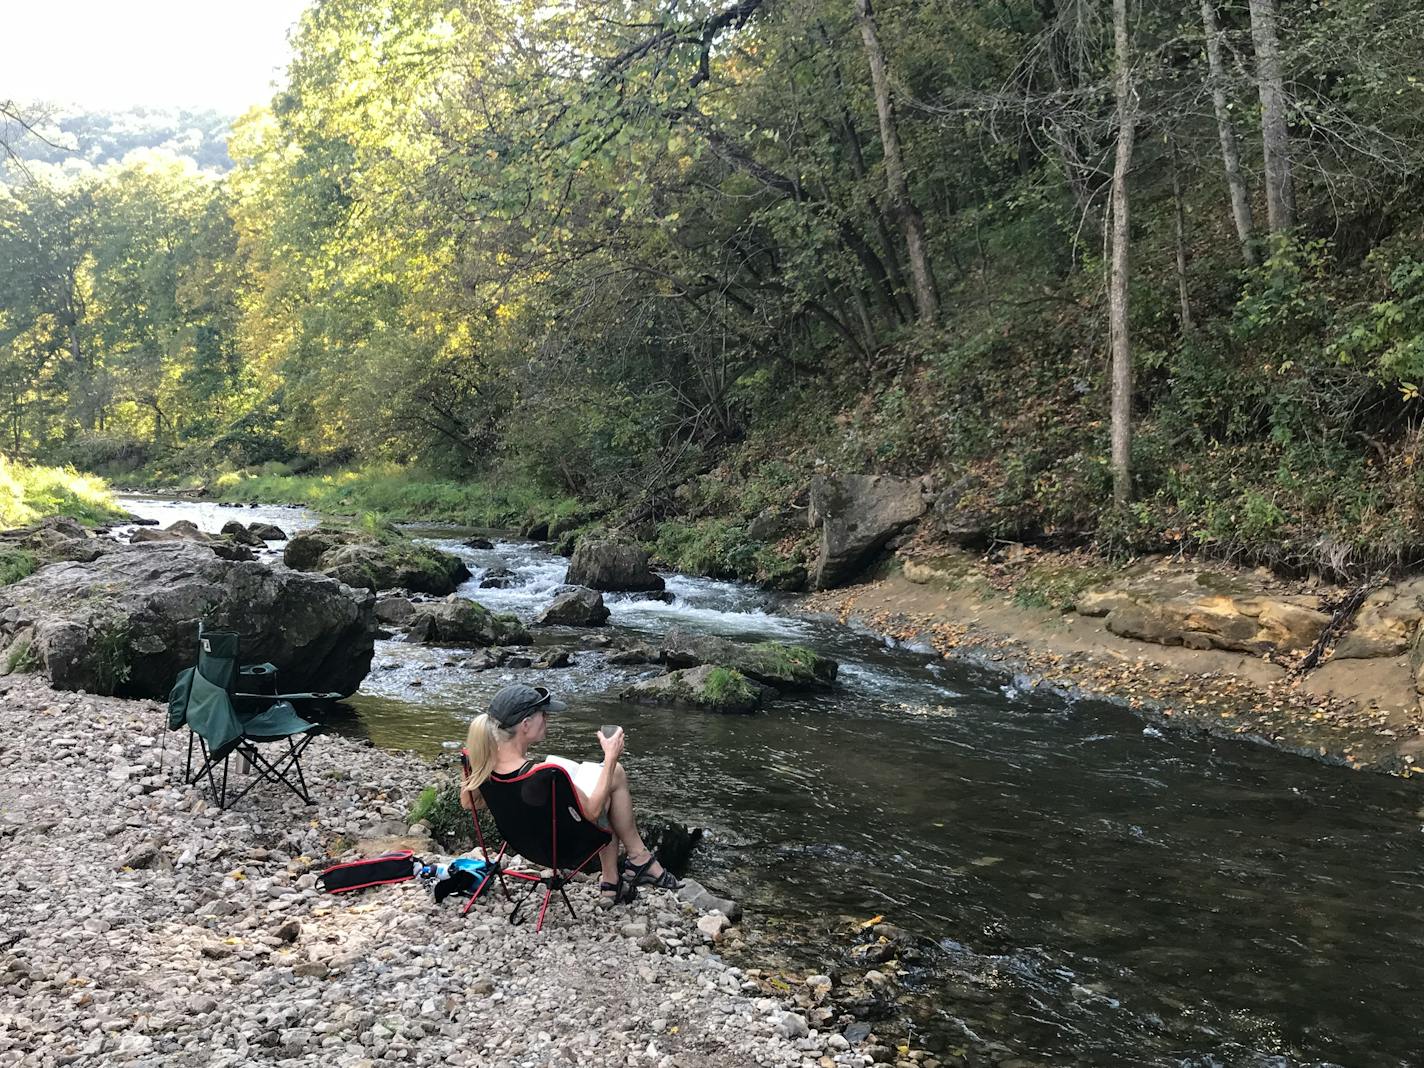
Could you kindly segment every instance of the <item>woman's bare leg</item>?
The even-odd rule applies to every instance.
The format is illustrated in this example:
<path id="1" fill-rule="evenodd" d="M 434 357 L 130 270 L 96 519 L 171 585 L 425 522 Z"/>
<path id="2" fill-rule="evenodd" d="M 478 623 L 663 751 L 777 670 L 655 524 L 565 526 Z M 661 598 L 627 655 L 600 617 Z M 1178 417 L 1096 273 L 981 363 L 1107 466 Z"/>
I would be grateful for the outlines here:
<path id="1" fill-rule="evenodd" d="M 608 809 L 608 820 L 617 838 L 622 843 L 630 861 L 635 864 L 645 863 L 651 854 L 641 837 L 636 824 L 626 772 L 621 765 L 616 768 Z M 655 861 L 648 873 L 655 878 L 662 873 L 662 866 Z"/>
<path id="2" fill-rule="evenodd" d="M 599 851 L 599 858 L 601 869 L 601 880 L 604 884 L 615 885 L 619 882 L 618 855 L 618 844 L 616 839 Z"/>

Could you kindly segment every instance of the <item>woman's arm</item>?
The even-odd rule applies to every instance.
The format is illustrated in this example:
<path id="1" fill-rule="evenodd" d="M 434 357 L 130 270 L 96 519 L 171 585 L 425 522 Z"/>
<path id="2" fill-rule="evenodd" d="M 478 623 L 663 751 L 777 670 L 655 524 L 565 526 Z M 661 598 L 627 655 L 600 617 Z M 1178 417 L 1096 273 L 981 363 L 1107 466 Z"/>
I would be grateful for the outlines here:
<path id="1" fill-rule="evenodd" d="M 587 812 L 595 818 L 601 815 L 607 806 L 611 795 L 615 773 L 624 748 L 624 732 L 620 728 L 612 738 L 607 738 L 599 731 L 598 737 L 604 752 L 604 760 L 599 778 L 591 793 L 581 798 Z"/>
<path id="2" fill-rule="evenodd" d="M 482 794 L 477 790 L 473 792 L 463 786 L 459 792 L 459 798 L 461 807 L 468 811 L 473 811 L 478 808 L 485 808 L 484 801 Z"/>

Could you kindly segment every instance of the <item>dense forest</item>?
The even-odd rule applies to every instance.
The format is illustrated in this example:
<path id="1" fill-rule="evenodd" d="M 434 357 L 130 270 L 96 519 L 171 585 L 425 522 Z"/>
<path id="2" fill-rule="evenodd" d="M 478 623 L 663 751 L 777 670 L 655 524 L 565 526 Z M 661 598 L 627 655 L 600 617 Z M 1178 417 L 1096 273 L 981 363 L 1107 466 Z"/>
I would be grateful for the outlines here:
<path id="1" fill-rule="evenodd" d="M 139 480 L 268 487 L 310 471 L 420 486 L 497 486 L 511 509 L 539 499 L 656 528 L 663 557 L 683 567 L 769 579 L 795 545 L 754 538 L 747 520 L 795 501 L 817 469 L 935 475 L 946 529 L 1115 551 L 1176 548 L 1340 575 L 1416 561 L 1424 547 L 1424 448 L 1418 424 L 1424 369 L 1424 81 L 1417 7 L 1402 0 L 1086 3 L 1075 0 L 561 0 L 317 0 L 300 22 L 286 90 L 233 124 L 226 174 L 165 149 L 127 154 L 96 166 L 12 165 L 0 199 L 0 437 L 6 454 Z"/>

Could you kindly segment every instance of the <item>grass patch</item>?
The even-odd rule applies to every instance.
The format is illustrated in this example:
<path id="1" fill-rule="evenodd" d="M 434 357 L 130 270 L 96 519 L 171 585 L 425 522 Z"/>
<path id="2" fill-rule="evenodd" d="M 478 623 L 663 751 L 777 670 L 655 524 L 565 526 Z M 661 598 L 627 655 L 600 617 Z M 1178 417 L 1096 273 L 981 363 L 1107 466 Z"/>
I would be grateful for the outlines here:
<path id="1" fill-rule="evenodd" d="M 233 473 L 220 476 L 214 487 L 220 500 L 299 504 L 330 514 L 373 515 L 386 522 L 429 521 L 474 526 L 515 527 L 533 515 L 549 521 L 576 513 L 580 505 L 574 499 L 553 497 L 528 484 L 506 478 L 459 481 L 389 465 L 317 474 L 296 475 L 252 473 Z"/>
<path id="2" fill-rule="evenodd" d="M 738 670 L 722 667 L 717 667 L 707 674 L 702 694 L 711 704 L 720 705 L 740 703 L 754 700 L 756 695 L 747 679 Z"/>
<path id="3" fill-rule="evenodd" d="M 107 484 L 98 477 L 78 473 L 74 469 L 23 465 L 0 456 L 0 529 L 25 526 L 54 515 L 69 516 L 83 523 L 98 524 L 118 518 L 124 514 L 114 500 Z"/>

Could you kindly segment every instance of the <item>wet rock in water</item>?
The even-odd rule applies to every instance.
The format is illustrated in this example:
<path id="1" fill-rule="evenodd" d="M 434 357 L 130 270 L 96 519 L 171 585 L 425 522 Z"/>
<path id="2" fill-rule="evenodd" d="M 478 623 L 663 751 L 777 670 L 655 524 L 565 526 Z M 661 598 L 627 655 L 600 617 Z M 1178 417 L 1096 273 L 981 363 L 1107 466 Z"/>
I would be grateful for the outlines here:
<path id="1" fill-rule="evenodd" d="M 650 570 L 648 553 L 637 544 L 604 537 L 584 537 L 578 542 L 564 580 L 567 585 L 583 586 L 602 591 L 653 591 L 665 589 L 665 581 Z"/>
<path id="2" fill-rule="evenodd" d="M 821 526 L 820 549 L 812 570 L 812 583 L 817 590 L 833 587 L 854 577 L 895 536 L 915 522 L 926 512 L 929 481 L 923 478 L 907 479 L 881 475 L 846 475 L 837 477 L 817 476 L 811 483 L 808 519 L 812 527 Z"/>
<path id="3" fill-rule="evenodd" d="M 493 567 L 488 569 L 482 574 L 479 584 L 479 588 L 486 589 L 505 589 L 517 585 L 517 575 L 511 570 L 504 567 Z"/>
<path id="4" fill-rule="evenodd" d="M 750 681 L 737 670 L 717 665 L 704 665 L 699 667 L 673 671 L 658 677 L 637 682 L 623 690 L 620 695 L 622 699 L 642 704 L 693 707 L 708 711 L 731 713 L 750 713 L 762 707 L 764 692 L 762 687 Z"/>
<path id="5" fill-rule="evenodd" d="M 166 698 L 177 673 L 195 661 L 198 619 L 213 629 L 236 630 L 241 636 L 244 662 L 271 662 L 279 669 L 284 686 L 296 691 L 354 692 L 368 672 L 374 648 L 374 598 L 325 577 L 216 558 L 206 546 L 181 542 L 140 546 L 116 546 L 92 561 L 61 562 L 0 590 L 0 654 L 23 643 L 28 655 L 56 689 Z"/>
<path id="6" fill-rule="evenodd" d="M 376 600 L 375 612 L 376 618 L 384 623 L 400 626 L 409 621 L 415 613 L 415 605 L 409 598 L 401 596 L 381 596 Z"/>
<path id="7" fill-rule="evenodd" d="M 283 541 L 288 540 L 288 536 L 284 530 L 276 525 L 260 522 L 255 522 L 249 525 L 249 530 L 264 541 Z"/>
<path id="8" fill-rule="evenodd" d="M 504 665 L 512 669 L 522 669 L 529 668 L 534 665 L 532 658 L 522 655 L 515 655 L 509 657 L 504 661 Z"/>
<path id="9" fill-rule="evenodd" d="M 536 621 L 537 625 L 600 626 L 606 623 L 610 614 L 601 594 L 596 590 L 579 586 L 561 590 Z"/>
<path id="10" fill-rule="evenodd" d="M 473 537 L 464 541 L 463 545 L 469 548 L 477 550 L 493 550 L 495 546 L 491 540 L 483 537 Z"/>
<path id="11" fill-rule="evenodd" d="M 469 599 L 453 597 L 442 601 L 422 603 L 415 606 L 407 630 L 407 640 L 423 644 L 488 645 L 529 642 L 528 632 L 512 613 L 491 613 L 489 609 Z"/>
<path id="12" fill-rule="evenodd" d="M 222 526 L 220 533 L 233 540 L 237 544 L 260 548 L 266 548 L 265 540 L 239 521 L 231 520 Z"/>
<path id="13" fill-rule="evenodd" d="M 717 664 L 735 669 L 755 682 L 780 689 L 828 689 L 833 686 L 838 672 L 838 663 L 805 647 L 773 642 L 741 643 L 712 635 L 698 634 L 673 627 L 662 639 L 660 656 L 671 667 Z"/>
<path id="14" fill-rule="evenodd" d="M 623 666 L 657 663 L 660 659 L 660 652 L 648 645 L 640 644 L 612 652 L 607 659 L 608 664 Z"/>
<path id="15" fill-rule="evenodd" d="M 568 667 L 573 662 L 568 650 L 559 649 L 550 651 L 534 662 L 533 667 L 544 669 L 552 669 Z"/>

